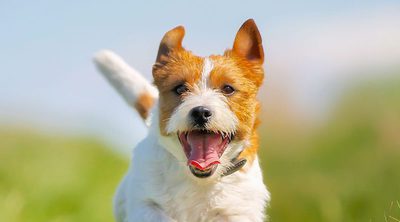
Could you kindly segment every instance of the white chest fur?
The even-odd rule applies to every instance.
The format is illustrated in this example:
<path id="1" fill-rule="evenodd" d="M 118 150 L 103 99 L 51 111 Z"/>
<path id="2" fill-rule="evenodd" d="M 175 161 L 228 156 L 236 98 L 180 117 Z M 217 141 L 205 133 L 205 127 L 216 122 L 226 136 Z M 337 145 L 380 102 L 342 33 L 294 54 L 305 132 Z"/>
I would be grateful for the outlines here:
<path id="1" fill-rule="evenodd" d="M 140 143 L 135 149 L 131 167 L 120 187 L 115 199 L 115 211 L 118 221 L 176 221 L 180 222 L 191 221 L 205 222 L 214 221 L 250 221 L 255 222 L 264 220 L 265 206 L 269 199 L 269 194 L 263 183 L 261 172 L 257 158 L 247 172 L 238 172 L 211 183 L 205 183 L 199 179 L 193 178 L 188 170 L 179 163 L 176 159 L 157 143 L 157 139 L 150 136 Z"/>

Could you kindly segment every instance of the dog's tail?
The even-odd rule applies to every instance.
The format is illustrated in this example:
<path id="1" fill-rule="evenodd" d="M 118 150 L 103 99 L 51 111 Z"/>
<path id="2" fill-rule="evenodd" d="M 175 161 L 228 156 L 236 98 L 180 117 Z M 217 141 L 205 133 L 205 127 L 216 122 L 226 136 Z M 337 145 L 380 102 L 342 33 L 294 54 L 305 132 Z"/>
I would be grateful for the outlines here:
<path id="1" fill-rule="evenodd" d="M 112 85 L 131 107 L 137 110 L 141 117 L 148 126 L 150 123 L 150 111 L 158 98 L 158 90 L 137 71 L 131 67 L 120 57 L 111 51 L 107 50 L 102 50 L 94 55 L 94 61 L 98 69 L 108 81 Z"/>

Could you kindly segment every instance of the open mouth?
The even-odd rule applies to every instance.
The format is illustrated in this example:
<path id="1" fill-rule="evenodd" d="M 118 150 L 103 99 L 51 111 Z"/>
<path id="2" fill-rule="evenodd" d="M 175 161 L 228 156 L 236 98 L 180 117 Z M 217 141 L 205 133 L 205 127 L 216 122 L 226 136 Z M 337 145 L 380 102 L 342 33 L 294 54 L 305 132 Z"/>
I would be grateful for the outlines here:
<path id="1" fill-rule="evenodd" d="M 187 158 L 188 158 L 188 165 L 191 171 L 196 177 L 203 178 L 211 176 L 215 171 L 217 167 L 220 162 L 220 158 L 224 152 L 227 146 L 232 139 L 232 136 L 226 135 L 222 133 L 217 133 L 209 131 L 203 130 L 195 130 L 187 132 L 178 133 L 178 137 L 182 145 Z"/>

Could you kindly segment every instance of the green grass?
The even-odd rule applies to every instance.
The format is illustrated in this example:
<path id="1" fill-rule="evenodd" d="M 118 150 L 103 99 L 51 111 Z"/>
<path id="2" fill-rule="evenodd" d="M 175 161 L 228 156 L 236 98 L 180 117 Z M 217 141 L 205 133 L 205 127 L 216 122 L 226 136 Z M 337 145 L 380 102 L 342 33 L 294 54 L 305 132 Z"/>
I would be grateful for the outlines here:
<path id="1" fill-rule="evenodd" d="M 127 161 L 123 159 L 102 145 L 91 140 L 75 138 L 61 138 L 38 135 L 30 132 L 3 130 L 0 134 L 0 221 L 9 222 L 52 221 L 56 222 L 69 221 L 113 221 L 111 203 L 113 193 L 121 176 L 127 167 Z"/>
<path id="2" fill-rule="evenodd" d="M 272 201 L 269 210 L 271 221 L 322 221 L 326 222 L 349 221 L 400 221 L 400 206 L 396 204 L 400 199 L 400 79 L 390 81 L 363 85 L 348 94 L 325 125 L 313 130 L 304 131 L 300 128 L 285 127 L 282 131 L 277 132 L 272 128 L 263 128 L 262 157 L 266 181 L 272 194 Z"/>
<path id="3" fill-rule="evenodd" d="M 286 123 L 277 127 L 267 120 L 260 131 L 262 140 L 261 160 L 266 183 L 272 195 L 272 200 L 268 213 L 272 222 L 289 222 L 293 221 L 318 222 L 376 221 L 395 222 L 400 220 L 400 80 L 390 81 L 364 85 L 349 93 L 334 112 L 327 123 L 317 128 L 303 127 L 303 125 Z M 112 214 L 111 199 L 117 185 L 128 165 L 128 161 L 101 144 L 92 139 L 47 136 L 21 130 L 4 129 L 0 131 L 0 221 L 15 222 L 71 221 L 75 222 L 104 221 L 113 221 Z"/>

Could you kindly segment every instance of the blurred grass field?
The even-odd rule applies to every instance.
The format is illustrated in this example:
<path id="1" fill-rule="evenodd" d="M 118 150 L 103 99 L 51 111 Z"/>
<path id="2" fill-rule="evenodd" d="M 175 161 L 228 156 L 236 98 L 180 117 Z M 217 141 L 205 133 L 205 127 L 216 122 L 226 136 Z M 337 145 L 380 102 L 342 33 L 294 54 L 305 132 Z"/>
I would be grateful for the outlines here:
<path id="1" fill-rule="evenodd" d="M 260 132 L 262 140 L 261 160 L 264 170 L 265 180 L 272 195 L 272 201 L 268 211 L 271 221 L 341 222 L 352 221 L 400 221 L 400 79 L 376 82 L 370 81 L 349 92 L 340 103 L 327 122 L 317 128 L 304 127 L 298 124 L 286 123 L 278 126 L 266 120 Z M 23 130 L 2 128 L 0 132 L 0 221 L 8 222 L 49 221 L 113 221 L 111 203 L 113 193 L 128 165 L 128 159 L 92 139 L 84 138 L 70 138 L 45 135 Z"/>
<path id="2" fill-rule="evenodd" d="M 127 161 L 103 145 L 89 139 L 81 138 L 63 138 L 40 135 L 30 132 L 3 129 L 0 134 L 0 222 L 27 222 L 36 221 L 40 222 L 93 221 L 113 221 L 112 212 L 112 195 L 121 177 L 128 165 Z"/>
<path id="3" fill-rule="evenodd" d="M 291 127 L 268 127 L 263 131 L 262 160 L 266 181 L 272 195 L 272 202 L 269 211 L 272 221 L 321 221 L 328 222 L 351 221 L 400 221 L 400 80 L 396 78 L 383 81 L 372 80 L 364 83 L 348 93 L 340 103 L 328 122 L 316 129 L 308 130 L 301 126 Z"/>

